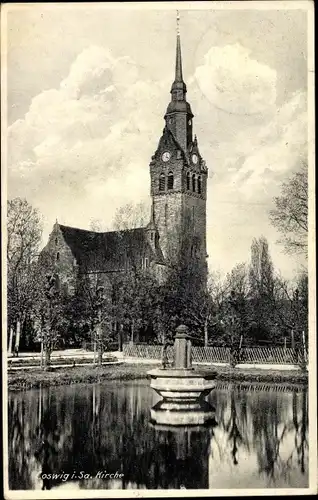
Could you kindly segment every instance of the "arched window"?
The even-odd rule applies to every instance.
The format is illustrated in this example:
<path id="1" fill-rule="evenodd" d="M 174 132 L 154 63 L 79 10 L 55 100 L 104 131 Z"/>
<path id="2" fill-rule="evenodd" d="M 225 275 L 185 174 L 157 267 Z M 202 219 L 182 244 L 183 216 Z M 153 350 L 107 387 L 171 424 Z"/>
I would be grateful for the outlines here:
<path id="1" fill-rule="evenodd" d="M 56 255 L 56 260 L 59 261 L 60 259 L 60 254 L 58 251 Z"/>
<path id="2" fill-rule="evenodd" d="M 201 176 L 199 176 L 197 182 L 197 186 L 198 192 L 200 195 L 202 191 Z"/>
<path id="3" fill-rule="evenodd" d="M 193 174 L 192 177 L 192 191 L 195 192 L 196 190 L 196 183 L 195 174 Z"/>
<path id="4" fill-rule="evenodd" d="M 187 190 L 190 190 L 190 174 L 191 173 L 187 172 Z"/>
<path id="5" fill-rule="evenodd" d="M 173 189 L 174 185 L 174 177 L 172 172 L 169 172 L 168 177 L 168 190 L 169 190 Z"/>
<path id="6" fill-rule="evenodd" d="M 160 174 L 159 179 L 159 191 L 164 191 L 165 189 L 165 176 L 162 172 L 162 174 Z"/>

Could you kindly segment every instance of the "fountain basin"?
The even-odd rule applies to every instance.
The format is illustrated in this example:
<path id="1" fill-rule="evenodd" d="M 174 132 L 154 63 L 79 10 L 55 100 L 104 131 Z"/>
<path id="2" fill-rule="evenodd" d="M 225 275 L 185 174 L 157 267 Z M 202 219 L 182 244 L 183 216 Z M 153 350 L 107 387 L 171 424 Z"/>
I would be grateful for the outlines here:
<path id="1" fill-rule="evenodd" d="M 210 425 L 215 422 L 215 409 L 210 404 L 203 400 L 196 403 L 178 403 L 173 401 L 161 400 L 151 409 L 151 422 L 157 426 L 187 426 L 191 427 L 195 426 Z"/>
<path id="2" fill-rule="evenodd" d="M 184 368 L 178 368 L 174 369 L 157 369 L 151 370 L 148 374 L 151 378 L 151 387 L 166 401 L 172 401 L 188 403 L 195 402 L 205 398 L 215 386 L 216 371 L 210 370 L 199 370 Z"/>

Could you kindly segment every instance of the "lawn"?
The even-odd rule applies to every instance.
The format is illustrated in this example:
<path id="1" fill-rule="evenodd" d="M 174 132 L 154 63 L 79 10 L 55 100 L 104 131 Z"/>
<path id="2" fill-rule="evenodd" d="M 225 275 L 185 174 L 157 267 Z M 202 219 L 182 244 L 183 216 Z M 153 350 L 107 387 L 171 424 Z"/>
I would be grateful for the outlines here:
<path id="1" fill-rule="evenodd" d="M 123 363 L 118 365 L 90 366 L 83 366 L 52 368 L 48 371 L 44 371 L 39 368 L 35 368 L 32 370 L 17 370 L 8 373 L 8 388 L 11 390 L 22 390 L 34 388 L 82 383 L 93 383 L 108 380 L 121 380 L 125 381 L 130 380 L 146 379 L 148 371 L 154 368 L 154 364 Z M 304 372 L 292 370 L 288 371 L 269 370 L 247 369 L 212 366 L 210 364 L 209 368 L 214 368 L 217 373 L 217 380 L 245 382 L 281 383 L 296 384 L 308 384 L 308 373 Z"/>
<path id="2" fill-rule="evenodd" d="M 59 357 L 53 356 L 55 357 L 51 357 L 51 364 L 54 368 L 54 365 L 72 365 L 74 362 L 76 365 L 84 363 L 89 364 L 93 364 L 94 362 L 93 357 Z M 16 358 L 8 360 L 8 368 L 14 367 L 35 366 L 40 366 L 40 357 L 35 358 Z M 109 361 L 113 362 L 117 360 L 117 358 L 113 356 L 107 355 L 103 355 L 103 362 L 109 362 Z"/>

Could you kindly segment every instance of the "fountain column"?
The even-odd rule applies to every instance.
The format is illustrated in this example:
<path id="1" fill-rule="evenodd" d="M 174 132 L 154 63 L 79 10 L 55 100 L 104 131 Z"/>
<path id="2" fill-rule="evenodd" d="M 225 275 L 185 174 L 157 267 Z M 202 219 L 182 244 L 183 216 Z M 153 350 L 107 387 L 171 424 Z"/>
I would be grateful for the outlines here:
<path id="1" fill-rule="evenodd" d="M 174 361 L 174 369 L 191 369 L 191 355 L 190 357 L 191 342 L 189 339 L 188 328 L 184 325 L 180 325 L 176 330 L 174 349 L 175 358 Z"/>

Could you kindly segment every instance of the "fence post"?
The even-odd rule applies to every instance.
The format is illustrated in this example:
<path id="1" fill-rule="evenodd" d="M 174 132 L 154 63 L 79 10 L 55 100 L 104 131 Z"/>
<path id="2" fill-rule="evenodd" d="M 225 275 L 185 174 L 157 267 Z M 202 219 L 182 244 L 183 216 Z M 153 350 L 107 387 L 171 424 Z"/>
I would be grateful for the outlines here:
<path id="1" fill-rule="evenodd" d="M 118 348 L 119 352 L 122 352 L 123 350 L 123 325 L 124 324 L 120 323 L 118 328 L 118 324 L 117 323 L 118 331 Z"/>
<path id="2" fill-rule="evenodd" d="M 304 362 L 307 363 L 307 358 L 305 337 L 305 333 L 306 332 L 302 331 L 303 348 L 303 352 Z"/>
<path id="3" fill-rule="evenodd" d="M 96 362 L 96 353 L 97 349 L 96 334 L 96 326 L 94 327 L 93 340 L 93 363 L 95 366 Z"/>
<path id="4" fill-rule="evenodd" d="M 10 327 L 9 344 L 8 353 L 11 354 L 12 354 L 13 338 L 13 329 L 14 328 Z"/>
<path id="5" fill-rule="evenodd" d="M 41 330 L 41 345 L 40 362 L 40 366 L 42 370 L 43 366 L 43 360 L 44 348 L 44 344 L 43 346 L 44 342 L 42 341 L 44 341 L 43 337 L 43 333 Z"/>
<path id="6" fill-rule="evenodd" d="M 21 327 L 20 321 L 18 319 L 16 329 L 16 333 L 15 350 L 16 354 L 18 354 L 19 350 L 20 339 Z"/>
<path id="7" fill-rule="evenodd" d="M 204 346 L 207 347 L 208 345 L 208 321 L 206 317 L 204 325 Z"/>

